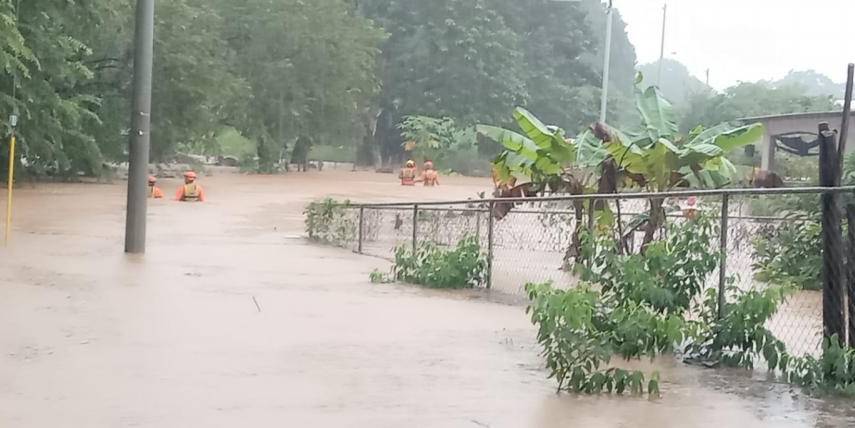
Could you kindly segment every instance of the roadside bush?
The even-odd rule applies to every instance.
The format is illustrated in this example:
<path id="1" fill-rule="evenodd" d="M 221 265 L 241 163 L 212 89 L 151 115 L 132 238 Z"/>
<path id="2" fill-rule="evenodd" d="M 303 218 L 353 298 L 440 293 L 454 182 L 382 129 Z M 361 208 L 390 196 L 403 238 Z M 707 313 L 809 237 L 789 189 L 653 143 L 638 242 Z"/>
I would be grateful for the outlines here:
<path id="1" fill-rule="evenodd" d="M 570 290 L 557 290 L 548 283 L 525 285 L 531 303 L 528 309 L 533 323 L 538 326 L 537 340 L 543 349 L 542 354 L 550 371 L 550 378 L 555 378 L 558 383 L 558 390 L 588 393 L 624 393 L 643 394 L 646 388 L 651 395 L 659 395 L 658 373 L 653 373 L 645 386 L 645 374 L 639 371 L 630 371 L 614 367 L 606 367 L 615 354 L 627 359 L 655 356 L 668 351 L 682 339 L 682 319 L 675 316 L 663 316 L 648 306 L 637 302 L 620 302 L 607 293 L 602 293 L 588 286 Z"/>
<path id="2" fill-rule="evenodd" d="M 769 228 L 756 237 L 752 242 L 755 261 L 753 265 L 757 279 L 771 284 L 790 285 L 801 289 L 812 290 L 821 290 L 822 245 L 821 234 L 821 225 L 817 222 L 809 221 L 787 222 Z"/>
<path id="3" fill-rule="evenodd" d="M 818 359 L 811 356 L 800 358 L 793 358 L 786 362 L 780 364 L 785 380 L 791 383 L 802 386 L 812 392 L 838 394 L 849 396 L 855 396 L 855 349 L 840 345 L 839 339 L 836 335 L 823 341 L 822 356 Z"/>
<path id="4" fill-rule="evenodd" d="M 407 116 L 399 126 L 403 135 L 407 141 L 406 145 L 411 151 L 410 155 L 414 158 L 420 160 L 432 160 L 438 169 L 445 172 L 452 172 L 468 176 L 489 176 L 492 170 L 491 158 L 480 154 L 475 129 L 458 125 L 452 118 L 436 118 L 424 116 Z"/>
<path id="5" fill-rule="evenodd" d="M 402 246 L 397 248 L 395 254 L 395 276 L 397 280 L 434 288 L 470 288 L 483 284 L 487 276 L 487 261 L 481 250 L 477 237 L 469 235 L 464 237 L 455 248 L 449 249 L 443 248 L 430 241 L 422 242 L 414 252 L 410 246 Z"/>
<path id="6" fill-rule="evenodd" d="M 651 243 L 643 254 L 620 254 L 615 241 L 609 235 L 595 239 L 588 235 L 583 237 L 583 258 L 589 262 L 576 265 L 582 272 L 582 279 L 600 286 L 604 292 L 613 295 L 615 299 L 642 303 L 663 314 L 680 314 L 690 309 L 690 305 L 701 292 L 706 279 L 718 266 L 719 254 L 712 250 L 719 231 L 710 217 L 702 216 L 696 220 L 671 225 L 665 239 Z"/>
<path id="7" fill-rule="evenodd" d="M 709 245 L 718 232 L 710 218 L 703 216 L 697 220 L 669 227 L 666 240 L 653 243 L 643 255 L 621 255 L 614 244 L 603 240 L 583 239 L 584 266 L 582 276 L 586 283 L 574 289 L 560 291 L 549 284 L 528 284 L 526 288 L 530 301 L 528 312 L 538 329 L 537 337 L 551 377 L 556 379 L 559 390 L 584 393 L 645 393 L 655 396 L 659 394 L 659 377 L 656 372 L 648 376 L 638 371 L 630 371 L 611 366 L 613 357 L 628 359 L 652 358 L 664 354 L 678 355 L 686 362 L 711 367 L 725 366 L 752 369 L 762 361 L 771 372 L 789 382 L 813 392 L 855 395 L 855 349 L 844 346 L 835 338 L 824 341 L 822 358 L 794 356 L 788 352 L 785 344 L 765 327 L 794 287 L 772 286 L 761 289 L 743 290 L 729 285 L 725 303 L 719 315 L 718 288 L 705 288 L 706 280 L 716 267 L 718 254 Z"/>
<path id="8" fill-rule="evenodd" d="M 310 240 L 322 243 L 338 246 L 345 246 L 354 240 L 357 226 L 355 220 L 348 215 L 349 201 L 339 202 L 329 197 L 319 202 L 311 202 L 304 211 L 306 231 Z"/>
<path id="9" fill-rule="evenodd" d="M 785 345 L 772 334 L 765 326 L 785 299 L 789 289 L 780 287 L 771 287 L 764 290 L 753 290 L 745 291 L 730 286 L 723 311 L 723 317 L 718 316 L 718 291 L 714 288 L 707 290 L 703 309 L 700 315 L 700 320 L 692 323 L 692 341 L 688 346 L 684 355 L 686 361 L 700 363 L 708 367 L 721 366 L 752 369 L 761 358 L 766 361 L 770 370 L 785 366 L 790 357 L 786 353 Z"/>
<path id="10" fill-rule="evenodd" d="M 755 262 L 753 267 L 757 273 L 756 279 L 776 285 L 792 286 L 808 290 L 818 290 L 821 286 L 820 282 L 822 245 L 820 218 L 820 196 L 815 194 L 772 196 L 760 197 L 751 202 L 752 215 L 782 215 L 794 221 L 787 221 L 779 225 L 766 228 L 752 241 Z M 842 185 L 855 185 L 855 155 L 847 155 L 844 163 Z M 855 202 L 855 198 L 850 193 L 841 193 L 839 206 L 844 207 Z"/>
<path id="11" fill-rule="evenodd" d="M 702 216 L 695 220 L 671 226 L 666 239 L 651 243 L 644 254 L 620 254 L 616 245 L 608 238 L 583 237 L 582 255 L 585 262 L 578 265 L 587 284 L 572 290 L 556 290 L 549 284 L 528 284 L 526 288 L 531 303 L 528 309 L 532 316 L 532 322 L 538 326 L 538 339 L 552 377 L 556 378 L 559 390 L 589 393 L 605 392 L 643 394 L 646 386 L 649 394 L 658 396 L 659 386 L 657 372 L 648 377 L 641 372 L 608 367 L 614 355 L 627 359 L 651 358 L 674 351 L 680 345 L 693 337 L 692 332 L 699 330 L 684 318 L 702 292 L 706 278 L 714 271 L 718 260 L 718 254 L 710 249 L 717 231 L 710 217 Z"/>

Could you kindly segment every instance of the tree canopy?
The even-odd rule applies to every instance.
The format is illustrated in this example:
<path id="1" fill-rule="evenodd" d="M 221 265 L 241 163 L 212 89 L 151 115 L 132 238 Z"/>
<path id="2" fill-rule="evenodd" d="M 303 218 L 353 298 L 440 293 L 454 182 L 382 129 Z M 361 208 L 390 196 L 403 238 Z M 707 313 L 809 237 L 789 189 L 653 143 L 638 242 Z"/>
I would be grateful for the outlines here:
<path id="1" fill-rule="evenodd" d="M 691 97 L 685 111 L 682 126 L 685 130 L 697 124 L 708 125 L 732 121 L 741 118 L 775 114 L 830 111 L 836 108 L 834 98 L 830 96 L 812 96 L 807 94 L 805 87 L 790 85 L 775 87 L 767 82 L 750 83 L 744 82 L 727 89 L 721 93 L 714 93 L 710 91 L 699 92 Z"/>
<path id="2" fill-rule="evenodd" d="M 152 159 L 166 160 L 177 152 L 218 154 L 219 134 L 233 130 L 254 141 L 261 169 L 270 169 L 288 153 L 286 149 L 302 136 L 316 143 L 355 145 L 364 142 L 400 146 L 399 138 L 371 140 L 378 117 L 394 131 L 406 115 L 447 117 L 466 127 L 480 122 L 508 123 L 507 110 L 522 104 L 551 122 L 575 130 L 597 118 L 606 10 L 599 0 L 570 3 L 545 0 L 522 2 L 510 0 L 310 0 L 163 0 L 156 3 L 155 53 L 152 116 Z M 99 173 L 104 162 L 126 160 L 133 50 L 134 2 L 118 0 L 82 0 L 57 2 L 45 0 L 0 0 L 0 122 L 8 135 L 7 116 L 16 111 L 20 117 L 21 162 L 33 173 L 63 176 Z M 613 121 L 625 120 L 620 112 L 630 105 L 635 55 L 618 14 L 613 49 Z"/>

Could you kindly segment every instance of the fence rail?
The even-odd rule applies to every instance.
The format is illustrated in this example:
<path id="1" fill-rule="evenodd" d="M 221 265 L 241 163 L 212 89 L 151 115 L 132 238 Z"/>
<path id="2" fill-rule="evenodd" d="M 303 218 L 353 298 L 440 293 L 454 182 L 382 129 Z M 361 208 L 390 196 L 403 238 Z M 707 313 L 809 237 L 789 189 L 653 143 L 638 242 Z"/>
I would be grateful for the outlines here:
<path id="1" fill-rule="evenodd" d="M 571 287 L 578 283 L 578 278 L 566 268 L 567 254 L 575 224 L 588 212 L 577 214 L 579 202 L 602 201 L 612 207 L 620 224 L 629 225 L 647 210 L 646 200 L 658 198 L 666 200 L 666 224 L 685 221 L 679 205 L 673 203 L 693 196 L 701 200 L 699 208 L 717 219 L 720 233 L 710 245 L 710 251 L 720 252 L 720 266 L 708 280 L 707 287 L 716 288 L 720 313 L 725 306 L 729 285 L 745 290 L 770 286 L 769 280 L 759 279 L 757 240 L 779 233 L 782 228 L 819 224 L 819 218 L 776 210 L 788 198 L 798 198 L 818 213 L 821 195 L 855 195 L 855 187 L 809 187 L 785 189 L 733 189 L 681 191 L 661 193 L 631 193 L 521 198 L 350 204 L 344 207 L 353 230 L 343 244 L 360 253 L 391 259 L 395 249 L 401 246 L 417 247 L 422 241 L 431 241 L 442 246 L 453 246 L 465 236 L 474 234 L 484 250 L 488 264 L 486 287 L 509 293 L 520 293 L 525 283 L 551 281 L 557 285 Z M 770 322 L 769 328 L 791 348 L 804 353 L 815 354 L 819 351 L 823 332 L 822 291 L 802 290 L 792 295 Z M 513 208 L 503 217 L 495 215 L 499 206 Z M 630 238 L 635 249 L 639 247 L 635 235 L 644 233 L 636 231 Z M 821 289 L 821 278 L 816 277 L 816 286 Z M 666 226 L 658 234 L 668 233 Z"/>

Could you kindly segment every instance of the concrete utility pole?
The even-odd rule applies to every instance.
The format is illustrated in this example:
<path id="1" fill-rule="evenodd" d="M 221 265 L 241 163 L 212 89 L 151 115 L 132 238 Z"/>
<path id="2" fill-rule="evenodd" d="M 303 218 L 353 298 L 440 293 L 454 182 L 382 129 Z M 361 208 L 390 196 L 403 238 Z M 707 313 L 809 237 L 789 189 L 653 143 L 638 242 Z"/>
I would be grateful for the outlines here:
<path id="1" fill-rule="evenodd" d="M 606 35 L 604 47 L 604 57 L 603 76 L 601 100 L 600 122 L 605 123 L 607 118 L 608 96 L 610 73 L 610 66 L 612 38 L 614 15 L 614 11 L 613 2 L 610 0 L 608 5 L 606 31 Z"/>
<path id="2" fill-rule="evenodd" d="M 663 68 L 665 48 L 666 27 L 667 19 L 667 3 L 663 5 L 662 33 L 661 38 L 661 46 L 659 63 L 658 70 L 657 82 L 657 86 L 661 88 L 661 81 L 663 72 Z"/>
<path id="3" fill-rule="evenodd" d="M 125 243 L 125 253 L 140 254 L 145 253 L 147 204 L 147 183 L 150 146 L 150 133 L 154 21 L 154 0 L 137 0 L 136 15 L 133 96 L 130 138 L 129 145 L 129 173 Z"/>

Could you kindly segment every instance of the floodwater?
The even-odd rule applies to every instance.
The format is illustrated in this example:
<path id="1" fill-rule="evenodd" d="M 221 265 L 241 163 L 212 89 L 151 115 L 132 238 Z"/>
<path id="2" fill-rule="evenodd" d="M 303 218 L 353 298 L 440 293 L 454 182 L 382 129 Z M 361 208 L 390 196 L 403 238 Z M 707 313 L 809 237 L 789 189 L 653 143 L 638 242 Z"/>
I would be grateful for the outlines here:
<path id="1" fill-rule="evenodd" d="M 387 268 L 387 261 L 309 244 L 302 237 L 302 208 L 306 202 L 327 195 L 362 200 L 466 198 L 489 187 L 489 180 L 447 178 L 439 189 L 401 189 L 389 175 L 335 171 L 270 177 L 221 174 L 204 179 L 210 203 L 192 205 L 156 200 L 150 205 L 148 252 L 143 258 L 122 255 L 124 185 L 47 184 L 23 187 L 17 192 L 14 235 L 9 247 L 0 251 L 0 427 L 649 427 L 726 426 L 829 427 L 855 424 L 855 413 L 847 401 L 812 399 L 788 387 L 738 373 L 691 368 L 669 361 L 644 366 L 662 371 L 664 396 L 658 400 L 624 397 L 558 395 L 542 367 L 532 328 L 522 306 L 503 303 L 502 297 L 482 292 L 447 293 L 427 291 L 407 286 L 369 284 L 368 273 L 375 268 Z M 168 195 L 179 183 L 162 182 Z"/>

